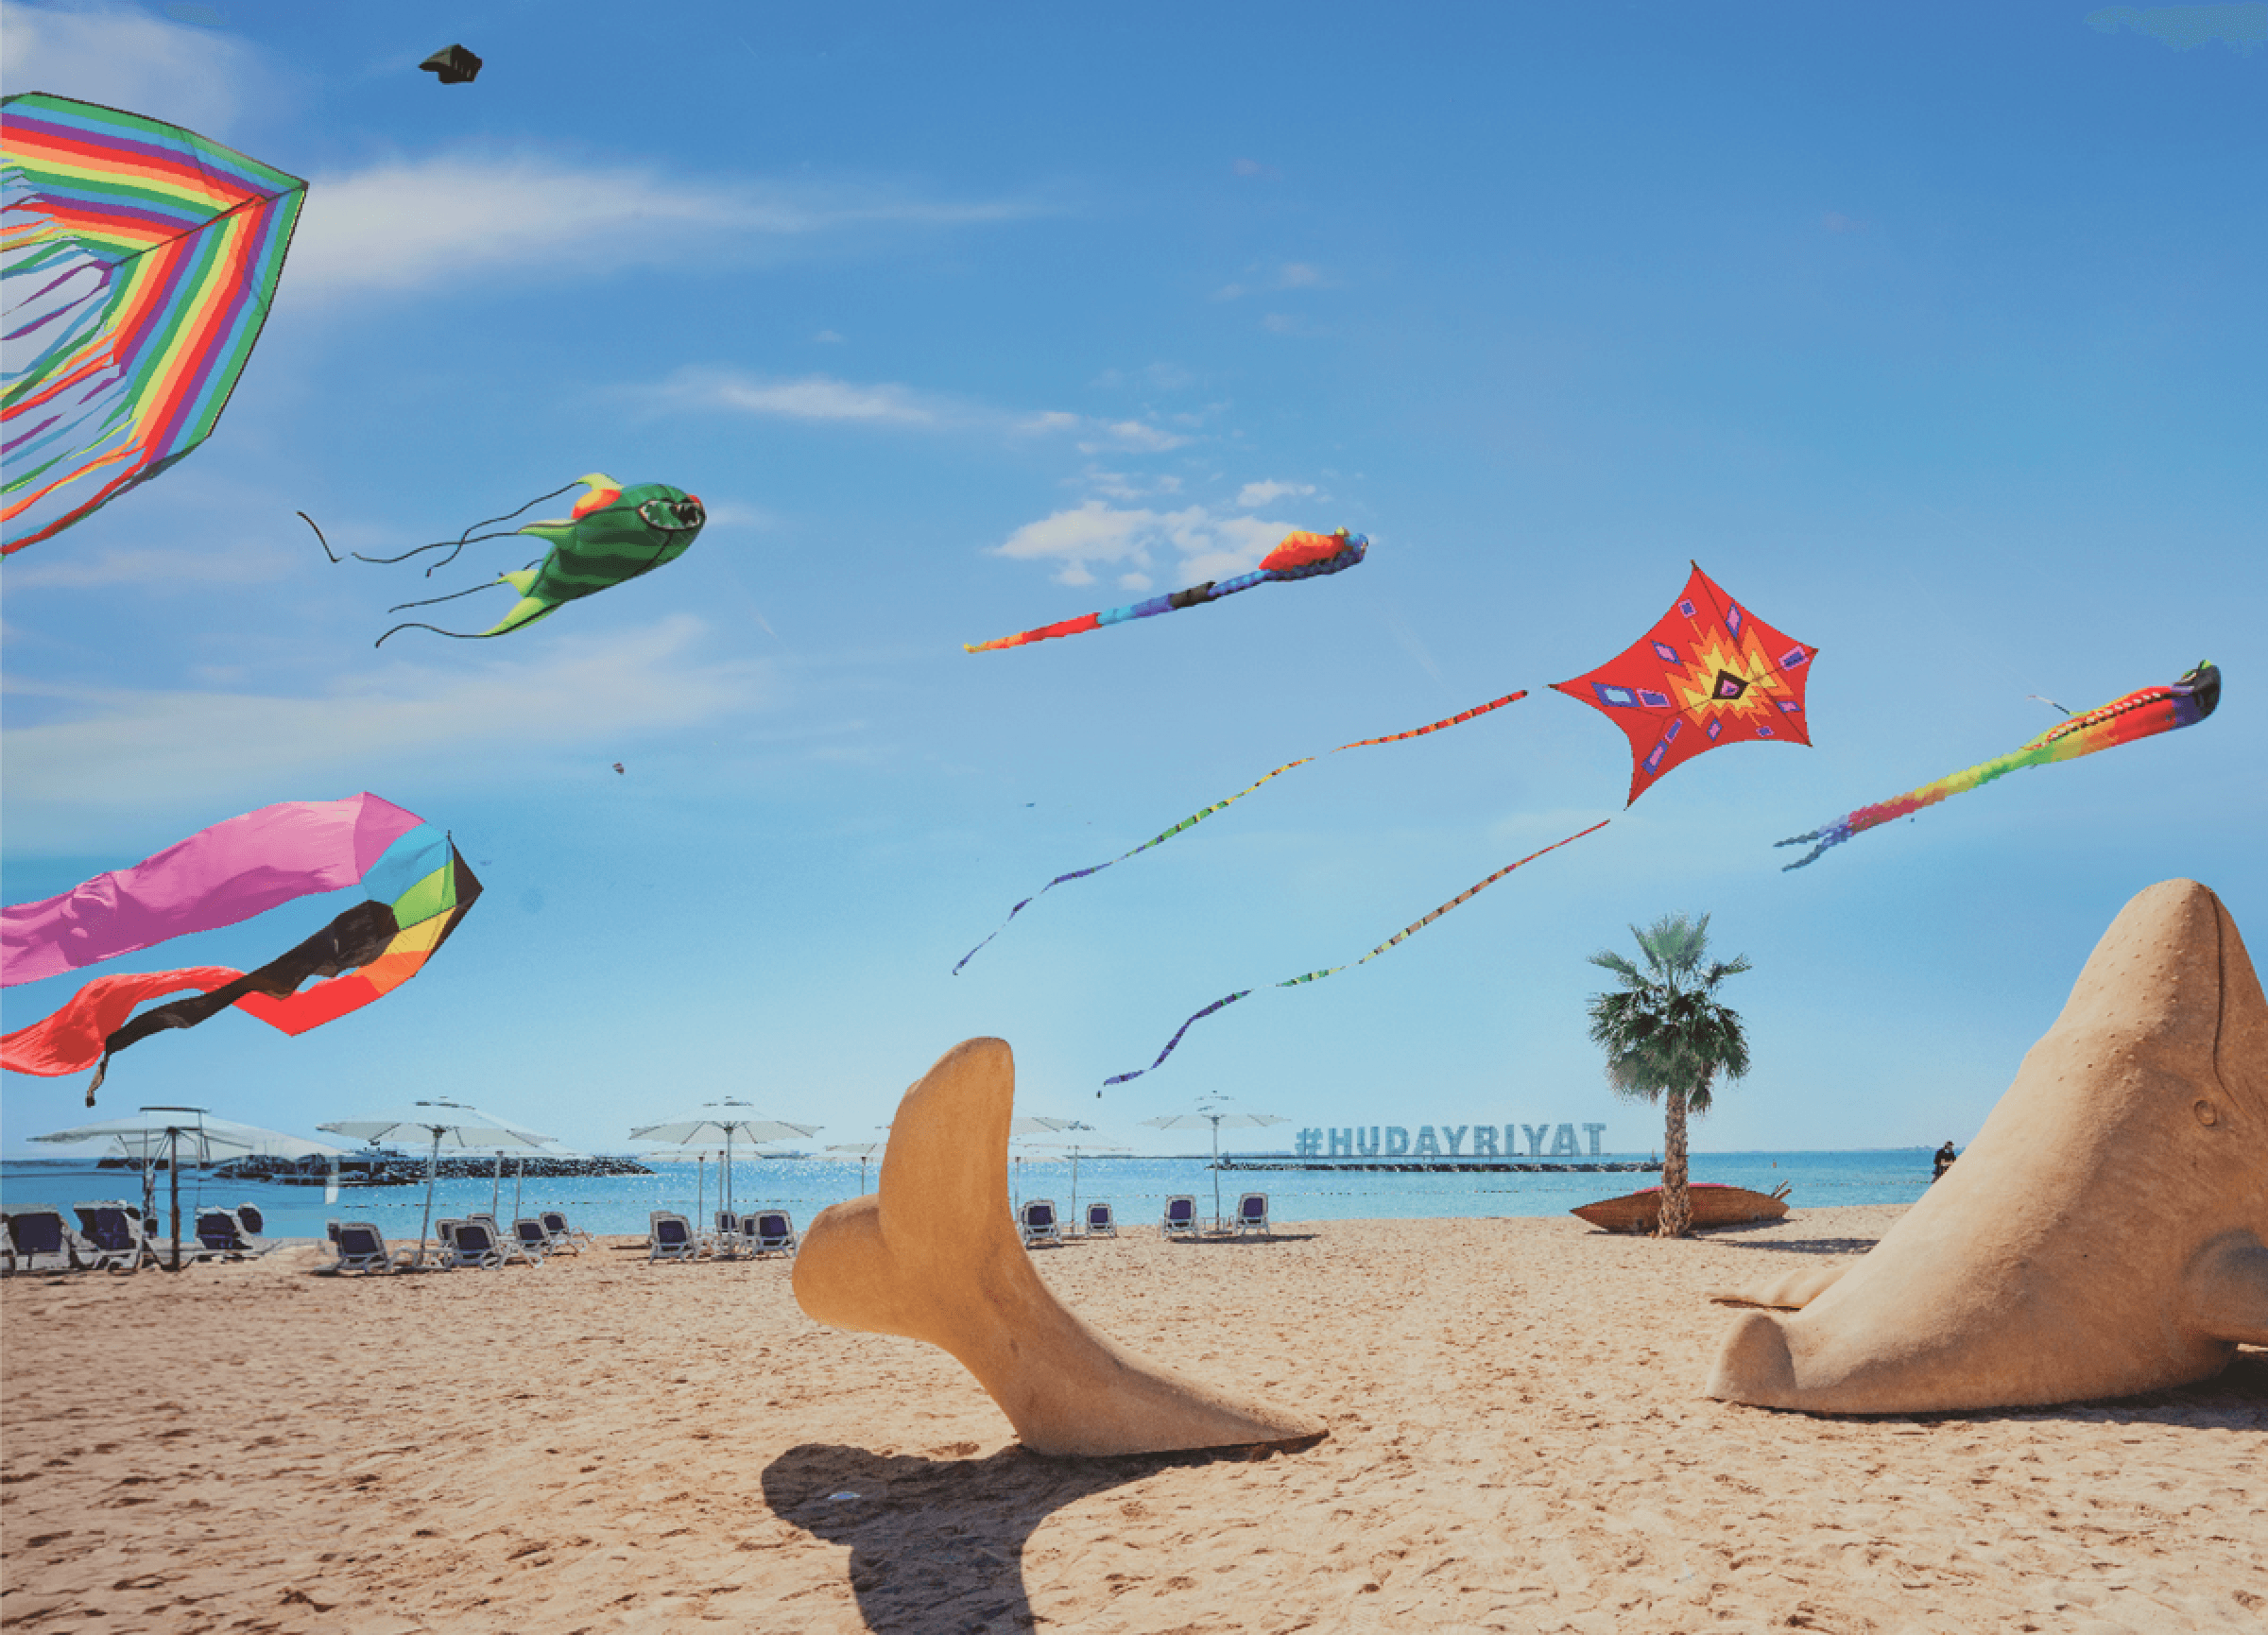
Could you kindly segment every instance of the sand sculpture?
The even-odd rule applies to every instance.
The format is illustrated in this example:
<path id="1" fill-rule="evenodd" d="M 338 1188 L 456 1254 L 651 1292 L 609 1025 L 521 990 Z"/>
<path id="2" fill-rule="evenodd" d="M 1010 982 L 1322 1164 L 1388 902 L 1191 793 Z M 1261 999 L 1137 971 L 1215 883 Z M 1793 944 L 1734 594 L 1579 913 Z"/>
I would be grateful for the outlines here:
<path id="1" fill-rule="evenodd" d="M 1864 1258 L 1839 1274 L 1798 1273 L 1732 1300 L 1799 1310 L 1744 1312 L 1727 1334 L 1708 1384 L 1710 1396 L 1759 1405 L 1836 1413 L 1896 1413 L 2036 1405 L 2120 1396 L 2208 1379 L 2225 1368 L 2239 1343 L 2268 1346 L 2268 1002 L 2231 916 L 2207 886 L 2176 879 L 2150 886 L 2125 905 L 2087 962 L 2057 1022 L 2034 1047 L 1969 1149 Z"/>
<path id="2" fill-rule="evenodd" d="M 1320 1422 L 1190 1382 L 1115 1345 L 1065 1307 L 1037 1274 L 1012 1221 L 1006 1176 L 1006 1149 L 1015 1084 L 1011 1049 L 998 1039 L 974 1039 L 954 1047 L 906 1093 L 893 1123 L 875 1194 L 833 1206 L 818 1214 L 804 1236 L 792 1281 L 797 1299 L 809 1317 L 833 1326 L 914 1337 L 940 1347 L 966 1366 L 1006 1415 L 1026 1447 L 1052 1455 L 1108 1455 L 1309 1440 L 1324 1433 Z"/>

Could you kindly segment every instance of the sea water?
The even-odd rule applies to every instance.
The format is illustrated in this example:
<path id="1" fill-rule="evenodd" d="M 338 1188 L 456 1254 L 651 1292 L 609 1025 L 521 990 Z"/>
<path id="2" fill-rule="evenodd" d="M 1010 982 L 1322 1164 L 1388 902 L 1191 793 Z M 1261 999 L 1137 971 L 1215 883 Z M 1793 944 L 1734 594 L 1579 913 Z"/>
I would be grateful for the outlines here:
<path id="1" fill-rule="evenodd" d="M 1212 1215 L 1216 1179 L 1223 1213 L 1232 1215 L 1244 1192 L 1265 1192 L 1274 1222 L 1543 1216 L 1659 1183 L 1649 1173 L 1390 1173 L 1226 1168 L 1215 1173 L 1209 1158 L 1090 1158 L 1074 1168 L 1067 1159 L 1010 1162 L 1011 1199 L 1052 1198 L 1067 1222 L 1090 1201 L 1108 1201 L 1121 1227 L 1157 1223 L 1170 1196 L 1194 1196 L 1201 1218 Z M 578 1229 L 603 1234 L 645 1234 L 651 1211 L 678 1211 L 706 1226 L 723 1200 L 716 1163 L 641 1158 L 654 1173 L 639 1176 L 516 1179 L 507 1160 L 501 1180 L 443 1178 L 434 1185 L 432 1219 L 494 1211 L 502 1220 L 557 1208 Z M 1931 1148 L 1847 1152 L 1709 1153 L 1692 1157 L 1692 1179 L 1770 1192 L 1785 1183 L 1792 1212 L 1843 1205 L 1914 1202 L 1930 1183 Z M 426 1212 L 425 1186 L 344 1187 L 327 1203 L 323 1188 L 216 1179 L 196 1169 L 183 1169 L 180 1192 L 184 1237 L 194 1234 L 196 1210 L 256 1203 L 269 1237 L 322 1237 L 327 1220 L 371 1221 L 387 1239 L 415 1239 Z M 733 1208 L 786 1208 L 799 1228 L 826 1205 L 873 1190 L 879 1166 L 823 1160 L 743 1156 L 732 1165 Z M 70 1208 L 79 1202 L 141 1198 L 141 1173 L 81 1162 L 41 1160 L 0 1162 L 0 1209 Z M 156 1188 L 158 1220 L 166 1225 L 170 1179 L 160 1171 Z M 1602 1162 L 1632 1162 L 1658 1154 L 1605 1154 Z"/>

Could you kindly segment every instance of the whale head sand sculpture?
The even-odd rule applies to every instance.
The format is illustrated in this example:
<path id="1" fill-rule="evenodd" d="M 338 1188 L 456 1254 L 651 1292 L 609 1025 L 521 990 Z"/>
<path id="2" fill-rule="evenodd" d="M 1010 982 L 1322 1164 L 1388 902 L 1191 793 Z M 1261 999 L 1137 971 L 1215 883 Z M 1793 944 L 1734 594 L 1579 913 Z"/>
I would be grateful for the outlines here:
<path id="1" fill-rule="evenodd" d="M 1038 1275 L 1012 1222 L 1006 1175 L 1006 1151 L 1014 1088 L 1013 1056 L 1005 1041 L 976 1038 L 949 1050 L 902 1098 L 883 1160 L 878 1193 L 823 1210 L 804 1234 L 792 1280 L 798 1301 L 809 1317 L 833 1326 L 920 1338 L 950 1352 L 974 1374 L 1033 1452 L 1056 1455 L 1128 1454 L 1311 1440 L 1324 1433 L 1321 1423 L 1188 1381 L 1115 1345 L 1065 1307 Z"/>
<path id="2" fill-rule="evenodd" d="M 2149 887 L 2126 904 L 2091 955 L 2055 1024 L 2034 1047 L 1967 1153 L 1864 1258 L 1837 1277 L 1798 1276 L 1725 1301 L 1800 1310 L 1744 1312 L 1727 1335 L 1707 1385 L 1710 1396 L 1751 1404 L 1832 1413 L 1899 1413 L 2036 1405 L 2119 1396 L 2201 1381 L 2223 1369 L 2239 1343 L 2268 1345 L 2268 1002 L 2231 916 L 2207 886 L 2176 879 Z"/>

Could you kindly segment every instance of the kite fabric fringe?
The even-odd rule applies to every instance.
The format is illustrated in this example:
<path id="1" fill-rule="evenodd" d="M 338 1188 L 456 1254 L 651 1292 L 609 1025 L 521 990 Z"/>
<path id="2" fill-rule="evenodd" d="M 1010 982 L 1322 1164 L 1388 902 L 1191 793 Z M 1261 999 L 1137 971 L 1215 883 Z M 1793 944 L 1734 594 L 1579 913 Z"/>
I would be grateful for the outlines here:
<path id="1" fill-rule="evenodd" d="M 1389 938 L 1352 964 L 1358 966 L 1379 956 L 1527 863 L 1606 827 L 1611 819 L 1603 820 L 1501 869 Z M 1148 1067 L 1110 1076 L 1104 1081 L 1106 1087 L 1125 1083 L 1162 1065 L 1194 1024 L 1258 990 L 1248 990 L 1232 993 L 1205 1007 L 1185 1021 Z M 1349 968 L 1344 965 L 1314 971 L 1270 986 L 1285 989 L 1314 982 Z"/>
<path id="2" fill-rule="evenodd" d="M 1781 871 L 1806 867 L 1830 849 L 1864 832 L 1981 786 L 2017 769 L 2068 760 L 2194 724 L 2212 714 L 2219 701 L 2221 680 L 2219 668 L 2207 661 L 2186 673 L 2174 684 L 2140 688 L 2092 711 L 2069 717 L 2015 750 L 1935 781 L 1886 801 L 1864 806 L 1822 828 L 1775 843 L 1781 847 L 1810 843 L 1813 850 Z"/>
<path id="3" fill-rule="evenodd" d="M 1432 733 L 1483 715 L 1528 696 L 1525 688 L 1414 730 L 1343 745 L 1319 756 L 1304 757 L 1277 767 L 1246 788 L 1201 810 L 1123 854 L 1100 864 L 1057 876 L 1030 896 L 1015 904 L 1000 926 L 968 953 L 952 969 L 955 975 L 1028 905 L 1058 885 L 1092 875 L 1175 837 L 1249 794 L 1283 773 L 1315 760 L 1351 749 L 1394 743 Z"/>

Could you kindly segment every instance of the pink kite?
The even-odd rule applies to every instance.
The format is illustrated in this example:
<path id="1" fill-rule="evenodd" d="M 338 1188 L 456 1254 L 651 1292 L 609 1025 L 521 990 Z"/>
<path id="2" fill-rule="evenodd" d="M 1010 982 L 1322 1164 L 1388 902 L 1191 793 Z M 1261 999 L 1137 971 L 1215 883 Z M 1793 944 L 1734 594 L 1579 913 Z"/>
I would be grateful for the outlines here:
<path id="1" fill-rule="evenodd" d="M 0 985 L 13 986 L 60 974 L 194 933 L 241 922 L 301 896 L 335 890 L 357 884 L 395 841 L 423 821 L 417 816 L 368 792 L 340 800 L 279 803 L 215 824 L 130 868 L 106 872 L 60 896 L 0 910 Z"/>

